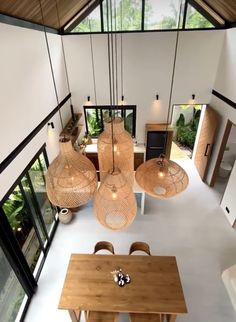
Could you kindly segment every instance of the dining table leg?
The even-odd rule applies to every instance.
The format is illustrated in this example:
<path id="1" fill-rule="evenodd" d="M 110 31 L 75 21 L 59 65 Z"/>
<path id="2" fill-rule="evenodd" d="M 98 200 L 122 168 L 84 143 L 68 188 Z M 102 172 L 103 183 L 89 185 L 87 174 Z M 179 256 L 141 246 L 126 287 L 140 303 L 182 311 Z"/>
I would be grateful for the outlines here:
<path id="1" fill-rule="evenodd" d="M 73 310 L 68 310 L 69 312 L 70 317 L 72 322 L 76 322 L 80 321 L 80 311 L 79 314 L 75 314 L 77 313 Z"/>
<path id="2" fill-rule="evenodd" d="M 175 322 L 177 317 L 177 315 L 175 314 L 167 314 L 166 317 L 167 322 Z"/>

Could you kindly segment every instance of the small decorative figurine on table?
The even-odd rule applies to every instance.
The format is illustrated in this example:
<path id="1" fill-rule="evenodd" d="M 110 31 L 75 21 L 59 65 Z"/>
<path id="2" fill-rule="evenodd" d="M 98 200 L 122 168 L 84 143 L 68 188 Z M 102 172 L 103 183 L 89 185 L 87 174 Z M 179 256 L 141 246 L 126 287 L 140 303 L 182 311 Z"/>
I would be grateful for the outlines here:
<path id="1" fill-rule="evenodd" d="M 122 269 L 118 269 L 120 270 L 116 270 L 110 273 L 114 276 L 113 277 L 115 282 L 121 287 L 122 287 L 126 284 L 129 284 L 131 281 L 130 276 L 128 274 L 124 274 L 122 271 Z"/>

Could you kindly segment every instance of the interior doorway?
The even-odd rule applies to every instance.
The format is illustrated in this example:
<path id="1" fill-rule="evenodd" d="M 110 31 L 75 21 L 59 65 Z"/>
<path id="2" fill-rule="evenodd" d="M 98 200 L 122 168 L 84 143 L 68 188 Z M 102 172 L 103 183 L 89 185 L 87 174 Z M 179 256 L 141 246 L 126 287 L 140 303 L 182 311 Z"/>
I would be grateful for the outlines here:
<path id="1" fill-rule="evenodd" d="M 222 140 L 222 141 L 215 168 L 213 174 L 212 179 L 210 185 L 213 186 L 215 190 L 219 193 L 221 197 L 223 197 L 225 190 L 227 186 L 230 175 L 236 159 L 236 125 L 229 120 L 228 120 Z"/>
<path id="2" fill-rule="evenodd" d="M 192 158 L 196 138 L 199 127 L 199 122 L 200 118 L 204 105 L 198 104 L 182 104 L 180 105 L 174 105 L 172 115 L 171 126 L 174 128 L 173 139 L 170 158 L 174 160 L 177 159 L 188 160 Z"/>

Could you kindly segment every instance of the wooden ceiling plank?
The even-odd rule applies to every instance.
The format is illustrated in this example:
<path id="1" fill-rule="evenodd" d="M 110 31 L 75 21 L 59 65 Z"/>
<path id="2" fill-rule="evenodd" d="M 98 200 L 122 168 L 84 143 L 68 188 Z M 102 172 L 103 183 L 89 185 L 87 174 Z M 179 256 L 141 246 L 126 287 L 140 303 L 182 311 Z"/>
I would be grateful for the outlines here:
<path id="1" fill-rule="evenodd" d="M 41 0 L 42 4 L 45 23 L 46 26 L 54 28 L 59 29 L 59 24 L 57 15 L 56 2 L 57 1 L 60 20 L 60 25 L 64 26 L 91 0 Z M 39 0 L 0 0 L 0 13 L 6 14 L 11 16 L 32 22 L 42 24 L 42 17 L 39 4 Z M 200 0 L 208 5 L 217 13 L 224 18 L 227 22 L 231 23 L 236 22 L 236 0 Z"/>
<path id="2" fill-rule="evenodd" d="M 206 3 L 210 6 L 223 17 L 226 21 L 231 22 L 236 22 L 236 1 L 234 0 L 205 0 Z"/>

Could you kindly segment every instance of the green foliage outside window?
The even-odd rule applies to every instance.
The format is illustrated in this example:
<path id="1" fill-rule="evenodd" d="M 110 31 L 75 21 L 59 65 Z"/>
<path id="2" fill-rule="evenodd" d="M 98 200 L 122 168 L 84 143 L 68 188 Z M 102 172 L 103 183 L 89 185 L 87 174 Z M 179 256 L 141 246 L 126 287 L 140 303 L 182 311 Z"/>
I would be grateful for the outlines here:
<path id="1" fill-rule="evenodd" d="M 188 147 L 191 149 L 193 149 L 197 132 L 201 111 L 200 109 L 195 109 L 194 107 L 193 117 L 189 123 L 185 124 L 185 118 L 182 112 L 179 117 L 179 118 L 176 123 L 177 129 L 177 140 L 179 143 Z"/>
<path id="2" fill-rule="evenodd" d="M 17 187 L 9 197 L 3 205 L 3 209 L 14 232 L 21 226 L 23 220 L 24 204 L 24 200 L 22 195 L 18 186 Z"/>
<path id="3" fill-rule="evenodd" d="M 101 120 L 97 119 L 96 112 L 97 111 L 94 111 L 87 113 L 87 117 L 88 133 L 91 137 L 97 137 L 102 131 L 102 127 Z"/>
<path id="4" fill-rule="evenodd" d="M 161 16 L 161 12 L 158 12 L 158 7 L 154 1 L 146 0 L 145 5 L 144 30 L 149 30 L 174 29 L 178 27 L 179 13 L 179 1 L 175 0 L 169 1 L 164 8 L 160 6 L 160 10 L 164 12 Z M 121 30 L 125 31 L 132 30 L 141 30 L 142 18 L 142 0 L 116 0 L 116 8 L 112 7 L 112 30 Z M 72 30 L 72 32 L 101 32 L 101 26 L 100 5 L 98 5 L 89 15 Z M 214 28 L 213 24 L 194 8 L 189 3 L 188 7 L 185 28 L 193 29 L 204 28 Z M 107 1 L 104 0 L 102 4 L 103 8 L 103 14 L 104 30 L 107 31 Z M 182 16 L 181 18 L 180 28 L 182 28 Z M 109 2 L 108 3 L 108 9 L 110 13 Z M 109 30 L 111 25 L 109 21 Z"/>
<path id="5" fill-rule="evenodd" d="M 188 8 L 186 20 L 186 25 L 185 27 L 190 29 L 205 28 L 214 28 L 214 25 L 202 15 L 196 10 L 191 6 L 189 4 Z"/>

